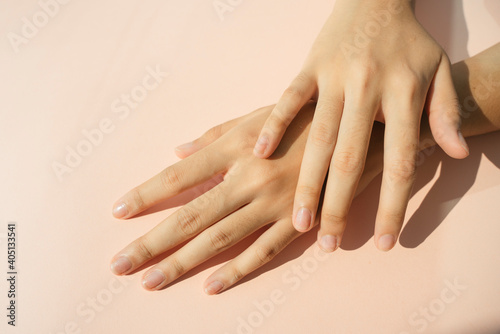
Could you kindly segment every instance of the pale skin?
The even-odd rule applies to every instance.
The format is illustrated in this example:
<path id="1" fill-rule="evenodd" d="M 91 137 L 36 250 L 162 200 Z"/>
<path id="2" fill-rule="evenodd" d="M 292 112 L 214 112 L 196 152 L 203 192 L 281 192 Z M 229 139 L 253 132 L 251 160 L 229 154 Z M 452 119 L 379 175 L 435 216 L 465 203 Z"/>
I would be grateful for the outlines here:
<path id="1" fill-rule="evenodd" d="M 293 228 L 291 212 L 302 158 L 313 121 L 315 103 L 308 103 L 291 123 L 280 144 L 270 159 L 260 159 L 251 154 L 254 142 L 263 124 L 272 111 L 273 107 L 266 107 L 213 128 L 193 142 L 178 149 L 177 153 L 183 160 L 167 168 L 154 177 L 127 193 L 115 203 L 113 213 L 118 218 L 129 218 L 220 173 L 225 174 L 223 182 L 173 213 L 153 229 L 124 248 L 112 258 L 111 270 L 116 274 L 121 275 L 129 274 L 182 242 L 192 238 L 188 243 L 147 270 L 143 276 L 143 286 L 150 291 L 160 289 L 211 257 L 225 250 L 255 231 L 266 225 L 270 226 L 256 241 L 240 254 L 219 268 L 208 277 L 204 285 L 206 293 L 214 294 L 229 288 L 244 277 L 269 261 L 302 233 Z M 500 48 L 499 44 L 464 62 L 454 65 L 452 74 L 460 102 L 477 103 L 477 108 L 462 114 L 464 136 L 471 136 L 498 130 L 500 126 Z M 376 121 L 370 141 L 364 172 L 358 184 L 357 193 L 363 190 L 383 169 L 384 126 Z M 423 117 L 421 128 L 419 150 L 435 144 L 427 119 Z M 491 82 L 493 89 L 486 94 L 483 85 L 484 80 Z"/>
<path id="2" fill-rule="evenodd" d="M 450 64 L 447 55 L 417 21 L 414 14 L 413 1 L 405 0 L 337 0 L 334 9 L 316 40 L 300 72 L 285 91 L 264 124 L 254 149 L 254 154 L 261 158 L 268 158 L 278 146 L 284 132 L 304 104 L 313 98 L 317 103 L 302 162 L 293 206 L 293 224 L 298 231 L 304 232 L 312 228 L 316 213 L 320 215 L 319 244 L 324 251 L 331 252 L 339 247 L 346 224 L 346 218 L 363 170 L 374 119 L 385 123 L 384 172 L 377 215 L 374 241 L 379 250 L 388 251 L 394 246 L 400 233 L 415 176 L 421 116 L 426 103 L 431 131 L 438 145 L 451 157 L 460 159 L 469 156 L 468 147 L 461 132 L 458 103 L 450 72 Z M 321 212 L 317 210 L 323 185 L 326 181 L 325 195 Z"/>

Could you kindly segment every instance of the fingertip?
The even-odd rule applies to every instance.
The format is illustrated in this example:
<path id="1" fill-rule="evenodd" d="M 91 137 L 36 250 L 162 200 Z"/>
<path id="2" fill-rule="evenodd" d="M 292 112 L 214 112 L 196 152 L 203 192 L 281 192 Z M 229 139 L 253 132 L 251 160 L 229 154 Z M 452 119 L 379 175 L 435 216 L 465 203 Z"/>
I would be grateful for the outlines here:
<path id="1" fill-rule="evenodd" d="M 224 288 L 224 284 L 221 282 L 217 280 L 215 280 L 205 285 L 204 292 L 208 295 L 213 295 L 217 294 L 223 290 Z"/>
<path id="2" fill-rule="evenodd" d="M 190 155 L 189 153 L 179 150 L 176 148 L 174 152 L 175 152 L 176 156 L 181 159 L 184 159 Z"/>
<path id="3" fill-rule="evenodd" d="M 301 207 L 297 212 L 293 221 L 294 228 L 298 231 L 300 232 L 304 232 L 308 231 L 311 227 L 313 219 L 312 218 L 312 214 L 310 210 L 304 207 Z"/>
<path id="4" fill-rule="evenodd" d="M 253 152 L 256 157 L 261 158 L 267 158 L 266 154 L 269 148 L 269 142 L 270 144 L 269 136 L 266 134 L 261 134 L 258 139 L 254 147 L 254 148 Z"/>
<path id="5" fill-rule="evenodd" d="M 114 258 L 111 263 L 110 266 L 110 270 L 116 275 L 123 275 L 130 271 L 133 267 L 132 263 L 128 257 L 124 255 L 120 255 L 120 256 Z"/>
<path id="6" fill-rule="evenodd" d="M 113 207 L 112 213 L 115 218 L 122 219 L 126 218 L 128 216 L 129 212 L 127 205 L 122 201 L 118 201 Z"/>
<path id="7" fill-rule="evenodd" d="M 460 144 L 462 148 L 463 149 L 465 154 L 463 157 L 464 158 L 468 156 L 470 152 L 469 151 L 469 147 L 461 131 L 459 129 L 457 132 L 459 139 Z"/>
<path id="8" fill-rule="evenodd" d="M 467 143 L 460 130 L 455 131 L 457 132 L 451 134 L 447 136 L 442 136 L 439 138 L 434 138 L 438 144 L 445 152 L 449 156 L 456 159 L 463 159 L 469 156 L 469 148 Z"/>
<path id="9" fill-rule="evenodd" d="M 323 235 L 321 236 L 320 232 L 318 232 L 318 244 L 321 249 L 325 252 L 330 253 L 335 251 L 339 246 L 339 238 L 333 235 L 329 234 Z"/>
<path id="10" fill-rule="evenodd" d="M 194 143 L 192 142 L 188 142 L 190 143 L 183 144 L 175 148 L 175 153 L 179 158 L 183 159 L 187 157 L 193 153 L 194 147 Z"/>
<path id="11" fill-rule="evenodd" d="M 393 235 L 389 234 L 385 234 L 381 236 L 376 240 L 376 247 L 380 250 L 386 252 L 390 250 L 394 247 L 396 242 L 396 237 Z"/>

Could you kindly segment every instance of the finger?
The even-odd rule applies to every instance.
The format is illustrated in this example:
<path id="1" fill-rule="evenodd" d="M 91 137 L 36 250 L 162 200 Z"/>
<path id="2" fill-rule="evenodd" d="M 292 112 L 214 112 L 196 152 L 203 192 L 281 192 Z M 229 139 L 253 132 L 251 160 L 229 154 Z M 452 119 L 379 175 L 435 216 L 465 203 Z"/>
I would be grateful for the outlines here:
<path id="1" fill-rule="evenodd" d="M 228 185 L 223 182 L 192 201 L 174 213 L 150 231 L 127 246 L 113 257 L 111 266 L 111 270 L 118 275 L 126 274 L 133 271 L 154 258 L 203 231 L 209 226 L 223 218 L 230 213 L 247 204 L 249 200 L 248 196 L 243 196 L 241 192 L 232 195 Z"/>
<path id="2" fill-rule="evenodd" d="M 425 93 L 413 100 L 410 95 L 405 101 L 401 100 L 388 107 L 389 111 L 386 117 L 384 148 L 384 164 L 380 200 L 376 219 L 374 240 L 378 249 L 387 251 L 393 248 L 400 233 L 415 177 L 416 171 L 416 161 L 418 150 L 420 121 L 423 104 Z"/>
<path id="3" fill-rule="evenodd" d="M 189 156 L 203 148 L 214 142 L 218 139 L 228 131 L 239 124 L 253 114 L 248 114 L 243 116 L 239 117 L 218 125 L 212 128 L 207 131 L 199 138 L 191 142 L 178 146 L 175 150 L 176 155 L 180 158 L 183 159 Z"/>
<path id="4" fill-rule="evenodd" d="M 321 212 L 320 227 L 318 234 L 319 245 L 324 251 L 329 252 L 333 251 L 339 247 L 345 227 L 347 215 L 363 169 L 375 113 L 378 108 L 378 98 L 367 94 L 361 89 L 353 91 L 346 91 L 346 100 L 334 153 L 331 161 L 323 205 Z"/>
<path id="5" fill-rule="evenodd" d="M 294 79 L 289 87 L 285 91 L 267 119 L 262 129 L 254 148 L 254 154 L 260 158 L 267 158 L 274 152 L 282 138 L 288 126 L 307 101 L 309 101 L 316 89 L 316 85 L 314 79 L 307 74 L 302 72 Z"/>
<path id="6" fill-rule="evenodd" d="M 206 293 L 210 295 L 218 293 L 230 287 L 243 278 L 271 260 L 301 234 L 292 227 L 291 219 L 287 218 L 276 222 L 267 230 L 251 245 L 239 255 L 218 269 L 208 277 L 204 285 Z"/>
<path id="7" fill-rule="evenodd" d="M 316 108 L 315 114 L 311 126 L 303 157 L 294 201 L 293 220 L 294 227 L 300 232 L 308 231 L 312 226 L 312 222 L 314 222 L 320 196 L 337 138 L 338 129 L 343 107 L 343 92 L 333 93 L 333 87 L 326 87 L 321 91 Z"/>
<path id="8" fill-rule="evenodd" d="M 384 134 L 385 125 L 378 122 L 374 122 L 373 126 L 366 158 L 363 171 L 356 190 L 355 197 L 365 190 L 372 181 L 382 172 L 383 168 L 383 156 Z"/>
<path id="9" fill-rule="evenodd" d="M 167 168 L 149 180 L 137 187 L 131 190 L 115 203 L 113 211 L 113 215 L 117 218 L 126 218 L 131 217 L 141 212 L 166 199 L 174 196 L 192 187 L 201 183 L 226 170 L 228 166 L 228 157 L 219 149 L 207 147 L 197 153 Z"/>
<path id="10" fill-rule="evenodd" d="M 183 247 L 173 254 L 163 260 L 145 273 L 143 281 L 143 286 L 149 290 L 155 290 L 160 289 L 184 274 L 196 266 L 230 247 L 242 239 L 263 226 L 263 214 L 259 214 L 251 203 L 223 219 L 216 224 L 205 230 Z"/>
<path id="11" fill-rule="evenodd" d="M 438 68 L 428 93 L 428 104 L 429 122 L 432 134 L 438 145 L 451 157 L 459 159 L 466 158 L 469 154 L 469 148 L 460 130 L 461 121 L 460 114 L 460 109 L 457 96 L 452 79 L 450 64 L 448 58 L 444 55 Z"/>

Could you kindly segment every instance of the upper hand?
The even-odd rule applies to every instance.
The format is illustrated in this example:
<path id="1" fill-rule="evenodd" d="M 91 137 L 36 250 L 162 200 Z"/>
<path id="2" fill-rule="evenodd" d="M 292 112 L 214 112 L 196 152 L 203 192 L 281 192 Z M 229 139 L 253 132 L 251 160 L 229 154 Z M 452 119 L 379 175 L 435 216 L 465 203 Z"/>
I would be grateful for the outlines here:
<path id="1" fill-rule="evenodd" d="M 463 158 L 468 155 L 468 149 L 460 130 L 460 119 L 457 98 L 451 77 L 449 60 L 442 48 L 432 39 L 417 21 L 409 0 L 337 0 L 335 8 L 315 42 L 301 71 L 286 90 L 266 121 L 254 149 L 254 154 L 264 159 L 273 153 L 290 123 L 304 104 L 311 99 L 318 100 L 302 163 L 294 202 L 293 219 L 295 229 L 306 232 L 313 226 L 321 192 L 328 171 L 328 176 L 318 235 L 320 246 L 327 251 L 335 250 L 341 241 L 350 205 L 363 170 L 374 119 L 385 123 L 384 163 L 383 178 L 375 229 L 375 242 L 380 250 L 390 250 L 399 236 L 414 179 L 419 138 L 420 119 L 425 105 L 429 113 L 430 128 L 437 143 L 452 157 Z"/>
<path id="2" fill-rule="evenodd" d="M 243 252 L 213 273 L 205 283 L 207 293 L 212 294 L 228 288 L 249 273 L 269 261 L 301 233 L 294 229 L 291 220 L 292 204 L 307 133 L 314 109 L 310 104 L 293 123 L 271 159 L 264 160 L 254 157 L 251 152 L 259 130 L 270 112 L 270 106 L 212 129 L 195 142 L 180 149 L 178 155 L 185 158 L 124 195 L 115 205 L 114 215 L 118 218 L 129 218 L 166 199 L 176 195 L 219 174 L 224 174 L 224 181 L 176 211 L 150 231 L 127 246 L 113 257 L 111 268 L 115 274 L 127 274 L 179 244 L 192 238 L 188 243 L 145 272 L 143 284 L 146 289 L 155 290 L 160 289 L 202 262 L 228 248 L 265 225 L 271 225 L 256 241 Z"/>

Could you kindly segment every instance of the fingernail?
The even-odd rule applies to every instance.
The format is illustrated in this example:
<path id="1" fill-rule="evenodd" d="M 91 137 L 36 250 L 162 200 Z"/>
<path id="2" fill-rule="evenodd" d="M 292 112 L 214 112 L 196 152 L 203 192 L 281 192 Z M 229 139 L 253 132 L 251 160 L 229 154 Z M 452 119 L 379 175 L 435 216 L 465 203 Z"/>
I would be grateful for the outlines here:
<path id="1" fill-rule="evenodd" d="M 150 289 L 154 289 L 158 286 L 163 282 L 165 281 L 165 276 L 162 272 L 158 270 L 155 270 L 150 273 L 144 278 L 142 283 L 145 288 Z"/>
<path id="2" fill-rule="evenodd" d="M 186 143 L 179 146 L 175 148 L 175 150 L 180 151 L 188 150 L 189 149 L 193 146 L 193 142 L 188 142 L 190 143 Z"/>
<path id="3" fill-rule="evenodd" d="M 254 154 L 261 155 L 263 155 L 265 152 L 269 143 L 269 139 L 266 135 L 262 135 L 258 140 L 254 148 Z"/>
<path id="4" fill-rule="evenodd" d="M 378 248 L 383 251 L 388 251 L 393 248 L 394 245 L 396 240 L 394 236 L 389 234 L 385 234 L 378 239 Z"/>
<path id="5" fill-rule="evenodd" d="M 132 264 L 128 257 L 124 256 L 120 256 L 110 265 L 111 270 L 114 274 L 119 275 L 123 274 L 127 272 L 132 268 Z"/>
<path id="6" fill-rule="evenodd" d="M 308 230 L 311 224 L 312 216 L 310 211 L 306 208 L 300 208 L 296 215 L 295 224 L 298 230 L 303 231 L 304 231 Z"/>
<path id="7" fill-rule="evenodd" d="M 117 218 L 123 218 L 128 215 L 128 210 L 126 204 L 122 202 L 116 205 L 113 210 L 113 215 Z"/>
<path id="8" fill-rule="evenodd" d="M 459 129 L 458 134 L 458 136 L 462 147 L 467 153 L 468 155 L 469 153 L 469 149 L 464 137 L 461 131 Z"/>
<path id="9" fill-rule="evenodd" d="M 222 290 L 223 286 L 223 284 L 219 281 L 213 281 L 205 288 L 205 292 L 210 295 L 215 294 Z"/>
<path id="10" fill-rule="evenodd" d="M 335 236 L 331 235 L 323 235 L 319 241 L 320 245 L 320 246 L 324 251 L 329 252 L 333 252 L 337 247 L 337 239 Z"/>

